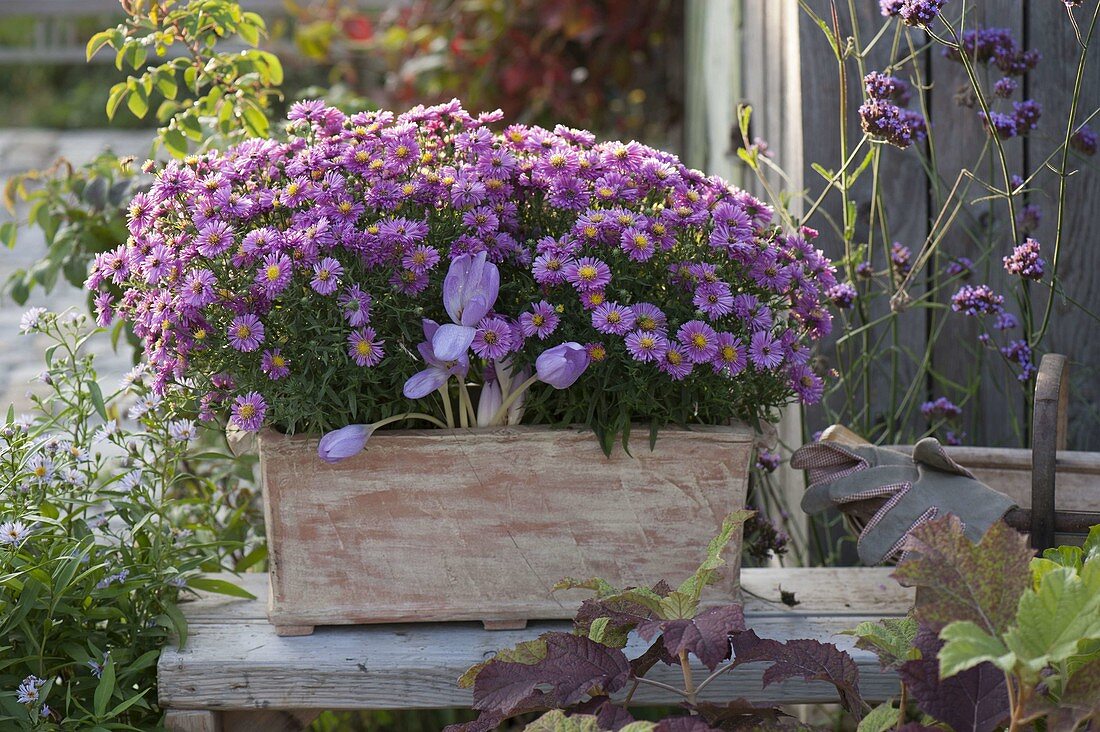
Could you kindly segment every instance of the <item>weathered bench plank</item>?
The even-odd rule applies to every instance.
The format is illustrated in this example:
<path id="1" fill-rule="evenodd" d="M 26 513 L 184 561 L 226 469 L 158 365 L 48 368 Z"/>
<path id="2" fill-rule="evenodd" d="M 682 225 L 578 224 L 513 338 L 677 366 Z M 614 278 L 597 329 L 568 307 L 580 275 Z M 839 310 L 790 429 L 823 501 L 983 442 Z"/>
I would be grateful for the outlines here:
<path id="1" fill-rule="evenodd" d="M 258 596 L 251 602 L 206 596 L 183 606 L 191 625 L 186 648 L 166 648 L 158 664 L 160 705 L 172 710 L 283 710 L 443 708 L 470 705 L 470 692 L 456 686 L 456 679 L 467 667 L 492 655 L 494 651 L 547 631 L 568 629 L 568 622 L 540 622 L 520 631 L 487 631 L 475 623 L 411 624 L 321 628 L 308 637 L 278 637 L 265 619 L 266 575 L 247 575 L 237 581 Z M 852 653 L 860 668 L 862 693 L 871 701 L 897 694 L 897 677 L 881 671 L 874 656 L 854 648 L 851 637 L 837 634 L 865 619 L 903 615 L 911 605 L 912 593 L 889 579 L 889 569 L 748 569 L 742 573 L 748 623 L 759 635 L 779 639 L 806 637 L 834 643 Z M 791 703 L 835 701 L 835 692 L 826 684 L 791 682 L 762 689 L 760 664 L 740 667 L 709 686 L 704 696 L 715 701 L 742 697 L 756 702 Z M 675 696 L 644 685 L 634 697 L 641 704 L 676 703 Z M 678 670 L 657 666 L 650 677 L 668 683 L 679 683 Z M 778 602 L 780 588 L 793 592 L 800 604 L 792 608 Z M 628 655 L 641 653 L 645 646 L 637 641 L 627 649 Z M 223 724 L 216 715 L 201 724 Z M 236 729 L 223 714 L 226 724 L 214 729 Z M 369 588 L 364 588 L 364 602 L 369 602 Z"/>

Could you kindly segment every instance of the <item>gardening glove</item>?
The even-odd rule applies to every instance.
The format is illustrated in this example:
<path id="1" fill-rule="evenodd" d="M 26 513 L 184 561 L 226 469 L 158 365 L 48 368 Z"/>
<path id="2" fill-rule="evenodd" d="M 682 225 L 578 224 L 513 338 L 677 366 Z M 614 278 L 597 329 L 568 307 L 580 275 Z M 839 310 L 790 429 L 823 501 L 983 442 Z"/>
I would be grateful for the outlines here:
<path id="1" fill-rule="evenodd" d="M 882 501 L 859 535 L 857 550 L 862 563 L 870 565 L 882 563 L 898 553 L 907 534 L 915 527 L 940 516 L 953 513 L 963 521 L 966 535 L 975 542 L 1014 505 L 1011 499 L 975 479 L 971 473 L 950 458 L 935 438 L 925 438 L 915 445 L 912 457 L 890 449 L 870 446 L 852 446 L 829 442 L 821 442 L 799 448 L 792 457 L 792 467 L 808 470 L 810 483 L 801 504 L 806 513 L 817 513 L 834 506 L 842 511 L 861 501 Z"/>

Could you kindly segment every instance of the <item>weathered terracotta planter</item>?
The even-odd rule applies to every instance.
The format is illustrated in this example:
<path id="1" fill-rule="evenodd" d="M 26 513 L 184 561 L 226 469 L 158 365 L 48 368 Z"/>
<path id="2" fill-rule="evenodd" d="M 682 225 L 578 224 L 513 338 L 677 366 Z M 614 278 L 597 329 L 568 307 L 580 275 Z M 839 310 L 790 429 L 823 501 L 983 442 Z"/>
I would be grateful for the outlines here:
<path id="1" fill-rule="evenodd" d="M 316 439 L 264 431 L 258 440 L 270 561 L 270 619 L 281 635 L 308 634 L 317 625 L 418 621 L 483 621 L 487 627 L 521 627 L 529 619 L 570 618 L 587 592 L 549 592 L 562 576 L 601 577 L 617 585 L 651 585 L 661 579 L 678 581 L 694 570 L 726 513 L 743 506 L 754 433 L 745 425 L 662 431 L 652 452 L 647 428 L 636 430 L 628 456 L 619 445 L 607 459 L 589 430 L 516 427 L 495 429 L 386 431 L 375 434 L 362 454 L 331 466 L 318 460 Z M 710 596 L 731 599 L 736 595 L 741 536 L 727 549 L 728 571 Z"/>

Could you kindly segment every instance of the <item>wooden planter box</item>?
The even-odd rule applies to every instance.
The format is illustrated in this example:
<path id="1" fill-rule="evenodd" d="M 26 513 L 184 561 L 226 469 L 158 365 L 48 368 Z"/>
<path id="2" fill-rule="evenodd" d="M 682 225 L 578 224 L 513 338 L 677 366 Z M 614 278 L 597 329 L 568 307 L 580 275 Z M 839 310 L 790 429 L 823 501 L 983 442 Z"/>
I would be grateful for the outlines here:
<path id="1" fill-rule="evenodd" d="M 316 457 L 317 439 L 264 431 L 258 440 L 269 552 L 270 592 L 269 617 L 280 635 L 308 634 L 318 625 L 421 621 L 483 621 L 487 627 L 521 627 L 529 619 L 569 619 L 589 592 L 550 592 L 561 577 L 601 577 L 616 585 L 651 585 L 661 579 L 676 583 L 694 571 L 726 514 L 744 505 L 754 434 L 745 424 L 662 431 L 653 451 L 648 446 L 649 429 L 635 430 L 628 456 L 618 444 L 611 458 L 605 457 L 590 430 L 522 427 L 488 429 L 386 431 L 375 434 L 360 455 L 329 466 Z M 741 539 L 738 535 L 728 549 L 725 577 L 709 596 L 729 600 L 736 598 Z"/>

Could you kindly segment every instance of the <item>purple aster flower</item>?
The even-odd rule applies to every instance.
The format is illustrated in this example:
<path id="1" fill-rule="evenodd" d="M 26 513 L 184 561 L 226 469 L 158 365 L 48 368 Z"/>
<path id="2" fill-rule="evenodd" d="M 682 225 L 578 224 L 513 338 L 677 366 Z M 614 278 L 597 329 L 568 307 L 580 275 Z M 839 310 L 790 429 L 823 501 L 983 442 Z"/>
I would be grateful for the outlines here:
<path id="1" fill-rule="evenodd" d="M 952 298 L 952 310 L 970 316 L 978 316 L 998 313 L 1003 310 L 1004 297 L 995 293 L 988 285 L 963 285 Z"/>
<path id="2" fill-rule="evenodd" d="M 234 317 L 229 327 L 227 334 L 231 346 L 238 351 L 249 352 L 257 350 L 264 339 L 265 331 L 263 324 L 256 315 L 248 313 Z"/>
<path id="3" fill-rule="evenodd" d="M 371 296 L 357 285 L 351 285 L 345 289 L 338 300 L 347 322 L 354 328 L 368 324 L 370 320 Z"/>
<path id="4" fill-rule="evenodd" d="M 489 236 L 497 231 L 499 227 L 499 219 L 490 207 L 484 206 L 479 206 L 463 214 L 462 222 L 464 226 L 473 229 L 476 236 L 481 237 Z"/>
<path id="5" fill-rule="evenodd" d="M 571 386 L 582 375 L 589 365 L 589 358 L 586 348 L 575 342 L 567 342 L 546 350 L 537 357 L 535 367 L 539 380 L 557 389 L 565 389 Z"/>
<path id="6" fill-rule="evenodd" d="M 632 226 L 623 230 L 620 240 L 620 248 L 625 252 L 631 260 L 640 262 L 650 259 L 656 250 L 653 239 L 646 231 Z"/>
<path id="7" fill-rule="evenodd" d="M 715 319 L 733 312 L 734 299 L 729 285 L 724 282 L 714 282 L 712 283 L 705 283 L 696 289 L 693 300 L 693 304 L 710 318 Z"/>
<path id="8" fill-rule="evenodd" d="M 659 358 L 658 365 L 659 370 L 669 375 L 671 379 L 678 381 L 687 377 L 693 369 L 693 362 L 687 355 L 685 349 L 679 344 L 670 342 L 663 355 Z"/>
<path id="9" fill-rule="evenodd" d="M 624 335 L 634 327 L 636 318 L 631 308 L 617 303 L 605 302 L 594 310 L 591 317 L 593 327 L 601 333 L 617 335 Z"/>
<path id="10" fill-rule="evenodd" d="M 677 340 L 684 346 L 686 354 L 693 362 L 704 363 L 708 361 L 716 354 L 718 347 L 718 340 L 717 333 L 705 322 L 698 320 L 692 320 L 683 324 L 677 331 Z"/>
<path id="11" fill-rule="evenodd" d="M 598 342 L 592 342 L 585 345 L 585 349 L 591 363 L 596 363 L 603 362 L 607 357 L 606 345 Z"/>
<path id="12" fill-rule="evenodd" d="M 521 314 L 519 321 L 522 334 L 526 337 L 536 336 L 540 339 L 544 339 L 554 332 L 560 322 L 560 318 L 552 305 L 544 300 L 532 305 L 532 311 Z"/>
<path id="13" fill-rule="evenodd" d="M 644 302 L 632 305 L 632 310 L 635 317 L 635 325 L 637 329 L 644 331 L 655 331 L 664 332 L 667 325 L 667 316 L 655 304 Z"/>
<path id="14" fill-rule="evenodd" d="M 114 315 L 114 308 L 113 310 L 114 299 L 110 292 L 102 292 L 94 297 L 94 304 L 96 312 L 96 322 L 101 327 L 107 327 L 113 321 Z"/>
<path id="15" fill-rule="evenodd" d="M 1021 244 L 1015 247 L 1011 255 L 1003 257 L 1004 269 L 1010 273 L 1028 279 L 1040 280 L 1044 273 L 1045 261 L 1040 255 L 1040 245 L 1038 241 L 1029 237 Z"/>
<path id="16" fill-rule="evenodd" d="M 585 310 L 594 310 L 606 302 L 606 296 L 603 289 L 588 291 L 581 293 L 581 302 Z"/>
<path id="17" fill-rule="evenodd" d="M 573 264 L 571 260 L 551 252 L 547 252 L 538 255 L 535 259 L 532 266 L 532 273 L 537 283 L 545 285 L 557 285 L 566 281 L 566 268 Z"/>
<path id="18" fill-rule="evenodd" d="M 272 380 L 278 380 L 283 378 L 290 373 L 287 359 L 281 354 L 281 350 L 279 348 L 266 350 L 263 354 L 261 362 L 261 369 L 266 376 Z"/>
<path id="19" fill-rule="evenodd" d="M 429 271 L 434 268 L 440 259 L 440 254 L 435 248 L 428 245 L 417 245 L 408 253 L 402 259 L 402 266 L 409 270 L 418 274 L 422 274 Z"/>
<path id="20" fill-rule="evenodd" d="M 668 347 L 668 342 L 664 335 L 656 331 L 635 330 L 627 335 L 625 341 L 626 346 L 634 360 L 642 362 L 659 361 Z"/>
<path id="21" fill-rule="evenodd" d="M 231 411 L 231 421 L 238 428 L 247 432 L 256 432 L 262 427 L 268 405 L 258 392 L 252 391 L 235 398 Z"/>
<path id="22" fill-rule="evenodd" d="M 508 321 L 498 316 L 487 316 L 478 322 L 475 334 L 471 344 L 472 349 L 479 357 L 489 360 L 499 360 L 508 354 L 512 348 L 512 328 Z"/>
<path id="23" fill-rule="evenodd" d="M 777 368 L 783 361 L 783 349 L 780 343 L 767 331 L 757 331 L 752 336 L 749 346 L 749 357 L 754 365 L 760 370 Z"/>
<path id="24" fill-rule="evenodd" d="M 832 302 L 834 306 L 840 309 L 850 309 L 852 306 L 857 296 L 857 292 L 854 286 L 849 283 L 841 283 L 825 290 L 825 296 Z"/>
<path id="25" fill-rule="evenodd" d="M 578 291 L 585 292 L 603 289 L 611 280 L 611 272 L 607 264 L 595 258 L 589 257 L 584 257 L 564 267 L 565 277 Z"/>
<path id="26" fill-rule="evenodd" d="M 185 279 L 182 292 L 183 301 L 187 304 L 196 307 L 203 307 L 215 301 L 216 297 L 214 288 L 216 281 L 214 274 L 205 268 L 190 272 Z"/>
<path id="27" fill-rule="evenodd" d="M 233 232 L 229 225 L 223 222 L 210 222 L 200 228 L 197 239 L 197 251 L 204 257 L 213 258 L 223 253 L 231 248 L 233 244 Z"/>
<path id="28" fill-rule="evenodd" d="M 263 287 L 267 296 L 272 297 L 285 290 L 289 284 L 292 275 L 293 265 L 291 259 L 284 254 L 272 253 L 264 258 L 263 265 L 256 277 L 256 283 Z"/>
<path id="29" fill-rule="evenodd" d="M 344 269 L 338 260 L 331 257 L 325 257 L 313 265 L 313 277 L 310 282 L 312 289 L 322 295 L 331 295 L 339 288 L 340 280 L 344 273 Z"/>
<path id="30" fill-rule="evenodd" d="M 354 330 L 348 337 L 348 354 L 360 367 L 371 367 L 376 365 L 383 359 L 383 349 L 384 341 L 377 338 L 377 333 L 373 328 L 366 326 Z"/>
<path id="31" fill-rule="evenodd" d="M 741 340 L 730 333 L 722 332 L 717 334 L 717 348 L 712 361 L 713 370 L 717 373 L 723 373 L 727 376 L 733 376 L 741 372 L 747 365 L 747 355 Z"/>
<path id="32" fill-rule="evenodd" d="M 815 374 L 806 364 L 793 366 L 788 373 L 791 387 L 802 402 L 810 405 L 820 401 L 824 392 L 824 384 L 821 378 Z"/>
<path id="33" fill-rule="evenodd" d="M 446 361 L 438 358 L 432 347 L 433 338 L 440 326 L 434 320 L 424 319 L 422 323 L 425 341 L 418 345 L 418 351 L 429 367 L 415 374 L 407 380 L 403 388 L 403 394 L 409 399 L 419 399 L 424 397 L 443 386 L 452 375 L 464 377 L 468 371 L 469 366 L 468 355 L 464 352 L 456 359 Z"/>

